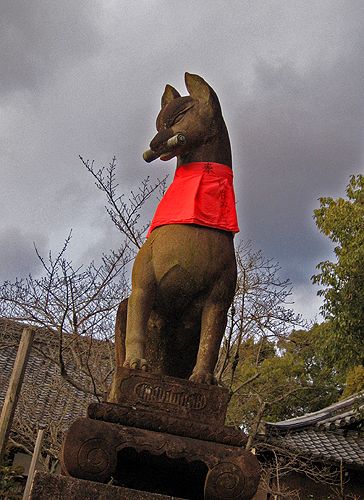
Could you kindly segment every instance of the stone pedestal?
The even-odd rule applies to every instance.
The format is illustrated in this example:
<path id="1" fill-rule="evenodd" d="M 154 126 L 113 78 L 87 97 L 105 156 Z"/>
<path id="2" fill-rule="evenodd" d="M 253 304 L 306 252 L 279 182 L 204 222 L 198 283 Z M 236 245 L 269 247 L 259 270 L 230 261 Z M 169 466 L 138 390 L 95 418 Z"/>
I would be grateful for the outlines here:
<path id="1" fill-rule="evenodd" d="M 36 472 L 30 494 L 30 500 L 185 500 L 180 498 L 145 492 L 127 488 L 88 481 L 52 474 L 40 472 Z"/>
<path id="2" fill-rule="evenodd" d="M 109 403 L 91 404 L 88 409 L 88 417 L 76 420 L 71 426 L 64 441 L 62 453 L 62 465 L 64 473 L 78 479 L 112 484 L 131 489 L 189 499 L 207 499 L 211 500 L 226 499 L 250 499 L 256 491 L 261 473 L 256 457 L 243 448 L 245 438 L 240 430 L 224 426 L 228 399 L 227 391 L 218 387 L 192 383 L 186 380 L 156 375 L 135 370 L 124 369 L 120 383 L 120 404 Z"/>

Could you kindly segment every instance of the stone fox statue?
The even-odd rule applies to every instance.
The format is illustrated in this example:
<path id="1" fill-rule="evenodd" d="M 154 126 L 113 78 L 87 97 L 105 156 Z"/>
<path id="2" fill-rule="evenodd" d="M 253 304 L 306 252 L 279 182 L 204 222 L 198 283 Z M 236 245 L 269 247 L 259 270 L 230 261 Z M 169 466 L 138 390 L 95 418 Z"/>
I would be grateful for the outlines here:
<path id="1" fill-rule="evenodd" d="M 132 273 L 132 292 L 129 298 L 120 304 L 116 324 L 116 370 L 108 401 L 117 401 L 117 386 L 121 367 L 147 370 L 209 384 L 214 383 L 214 371 L 227 320 L 227 313 L 234 295 L 236 283 L 236 265 L 233 241 L 233 233 L 238 231 L 232 180 L 230 141 L 217 96 L 212 88 L 200 76 L 185 73 L 185 82 L 189 95 L 183 97 L 170 85 L 166 86 L 161 102 L 161 110 L 157 118 L 157 133 L 149 145 L 155 156 L 165 161 L 177 156 L 177 167 L 174 181 L 161 201 L 151 226 L 148 237 L 136 257 Z M 178 134 L 183 137 L 183 142 L 170 147 L 170 139 Z"/>

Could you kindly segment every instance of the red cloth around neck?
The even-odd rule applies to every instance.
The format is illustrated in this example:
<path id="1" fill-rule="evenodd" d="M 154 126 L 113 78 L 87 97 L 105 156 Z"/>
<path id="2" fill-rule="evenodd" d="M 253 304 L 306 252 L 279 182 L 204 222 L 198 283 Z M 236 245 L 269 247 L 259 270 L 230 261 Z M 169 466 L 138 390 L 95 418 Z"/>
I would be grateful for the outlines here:
<path id="1" fill-rule="evenodd" d="M 169 187 L 158 205 L 147 236 L 157 227 L 168 224 L 194 224 L 211 227 L 228 231 L 235 233 L 239 232 L 237 220 L 233 182 L 233 173 L 231 168 L 222 164 L 211 162 L 194 162 L 180 166 L 176 170 L 173 182 Z"/>

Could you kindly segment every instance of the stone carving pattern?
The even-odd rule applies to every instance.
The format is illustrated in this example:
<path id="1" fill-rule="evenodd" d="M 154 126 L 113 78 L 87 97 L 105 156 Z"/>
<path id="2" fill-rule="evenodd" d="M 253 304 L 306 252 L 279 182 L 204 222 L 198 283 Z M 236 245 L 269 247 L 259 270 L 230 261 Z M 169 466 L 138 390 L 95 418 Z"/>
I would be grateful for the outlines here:
<path id="1" fill-rule="evenodd" d="M 147 382 L 143 382 L 136 385 L 134 389 L 135 394 L 143 401 L 164 404 L 169 404 L 181 407 L 183 407 L 195 410 L 203 410 L 206 406 L 206 399 L 205 395 L 197 392 L 189 394 L 181 390 L 179 391 L 175 389 L 167 389 L 159 385 L 153 385 Z"/>
<path id="2" fill-rule="evenodd" d="M 236 464 L 229 462 L 220 462 L 210 470 L 207 476 L 205 486 L 205 500 L 238 500 L 246 498 L 245 491 L 246 482 L 242 470 Z"/>
<path id="3" fill-rule="evenodd" d="M 78 462 L 80 469 L 88 474 L 92 474 L 97 480 L 102 481 L 110 477 L 116 466 L 116 456 L 114 451 L 106 440 L 99 438 L 90 438 L 82 443 L 78 451 Z"/>
<path id="4" fill-rule="evenodd" d="M 205 485 L 205 498 L 211 500 L 236 499 L 242 500 L 252 498 L 246 494 L 255 491 L 258 475 L 255 479 L 247 476 L 244 466 L 253 460 L 253 455 L 237 446 L 231 446 L 162 433 L 84 418 L 80 418 L 72 425 L 67 435 L 63 457 L 64 470 L 74 477 L 101 482 L 109 480 L 114 474 L 117 462 L 117 453 L 124 448 L 130 447 L 139 453 L 145 451 L 157 456 L 163 454 L 172 459 L 185 459 L 190 462 L 200 461 L 206 465 L 209 470 Z M 249 472 L 254 476 L 254 463 L 252 467 L 248 467 Z M 102 435 L 108 436 L 103 440 Z"/>
<path id="5" fill-rule="evenodd" d="M 118 391 L 119 396 L 118 400 L 119 404 L 134 406 L 139 410 L 148 407 L 151 409 L 158 409 L 158 411 L 168 413 L 172 411 L 180 417 L 191 418 L 201 423 L 218 425 L 223 426 L 229 397 L 227 390 L 217 386 L 204 386 L 200 384 L 192 384 L 186 381 L 172 377 L 163 377 L 147 372 L 141 374 L 133 372 L 130 376 L 130 370 L 123 367 L 123 377 L 120 381 Z"/>

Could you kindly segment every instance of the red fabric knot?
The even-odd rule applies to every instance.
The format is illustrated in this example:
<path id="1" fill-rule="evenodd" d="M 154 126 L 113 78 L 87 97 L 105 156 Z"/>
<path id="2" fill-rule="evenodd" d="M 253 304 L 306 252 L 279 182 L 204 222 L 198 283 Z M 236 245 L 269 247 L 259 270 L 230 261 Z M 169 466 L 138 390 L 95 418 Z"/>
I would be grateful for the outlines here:
<path id="1" fill-rule="evenodd" d="M 239 232 L 237 220 L 235 197 L 233 185 L 233 172 L 229 166 L 213 162 L 194 162 L 177 167 L 174 179 L 161 200 L 158 206 L 146 237 L 157 227 L 168 224 L 195 224 L 224 230 L 235 233 Z"/>

